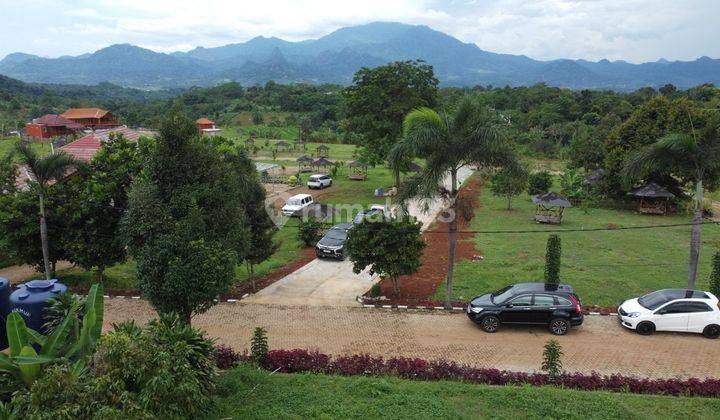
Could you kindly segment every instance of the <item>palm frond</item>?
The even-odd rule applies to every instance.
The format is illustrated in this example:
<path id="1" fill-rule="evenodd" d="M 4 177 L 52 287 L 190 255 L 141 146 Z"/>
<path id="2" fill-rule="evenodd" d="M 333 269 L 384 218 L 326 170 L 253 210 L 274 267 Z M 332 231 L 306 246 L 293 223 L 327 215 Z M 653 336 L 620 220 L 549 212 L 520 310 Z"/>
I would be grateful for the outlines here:
<path id="1" fill-rule="evenodd" d="M 43 189 L 50 180 L 59 179 L 66 175 L 69 169 L 83 165 L 83 163 L 72 156 L 61 151 L 56 152 L 44 157 L 39 157 L 37 153 L 33 150 L 27 142 L 18 142 L 16 145 L 16 150 L 21 162 L 26 165 L 35 178 L 39 186 Z"/>
<path id="2" fill-rule="evenodd" d="M 438 113 L 431 109 L 427 108 L 420 108 L 409 113 L 405 118 L 403 125 L 404 138 L 417 154 L 422 157 L 435 150 L 438 145 L 446 141 L 448 137 L 448 128 L 442 117 Z"/>
<path id="3" fill-rule="evenodd" d="M 413 157 L 412 148 L 408 142 L 401 140 L 394 144 L 390 150 L 387 157 L 388 167 L 393 171 L 406 171 Z"/>
<path id="4" fill-rule="evenodd" d="M 637 181 L 651 173 L 671 166 L 681 164 L 685 165 L 690 164 L 693 159 L 692 155 L 697 152 L 697 145 L 693 139 L 686 135 L 681 135 L 674 134 L 663 137 L 656 142 L 645 147 L 632 154 L 626 162 L 622 171 L 621 175 L 625 183 L 629 185 Z"/>

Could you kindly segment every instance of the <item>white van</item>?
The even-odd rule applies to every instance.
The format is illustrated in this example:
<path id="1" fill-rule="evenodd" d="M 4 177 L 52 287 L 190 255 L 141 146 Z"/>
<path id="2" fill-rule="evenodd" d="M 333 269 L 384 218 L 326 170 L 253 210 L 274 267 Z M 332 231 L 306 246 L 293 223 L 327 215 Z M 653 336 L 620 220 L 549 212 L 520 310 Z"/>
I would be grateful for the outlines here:
<path id="1" fill-rule="evenodd" d="M 308 194 L 297 194 L 297 195 L 290 197 L 287 202 L 282 208 L 282 213 L 286 216 L 293 216 L 294 213 L 307 207 L 313 203 L 313 197 Z"/>

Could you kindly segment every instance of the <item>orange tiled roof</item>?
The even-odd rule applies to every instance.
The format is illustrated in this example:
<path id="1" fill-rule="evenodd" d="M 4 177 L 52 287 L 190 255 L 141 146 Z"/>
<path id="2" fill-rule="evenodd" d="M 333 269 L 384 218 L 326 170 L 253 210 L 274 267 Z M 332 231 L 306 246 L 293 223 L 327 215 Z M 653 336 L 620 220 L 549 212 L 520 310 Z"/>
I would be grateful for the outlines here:
<path id="1" fill-rule="evenodd" d="M 61 117 L 72 119 L 97 118 L 101 118 L 105 116 L 109 111 L 98 108 L 70 108 L 63 113 Z"/>
<path id="2" fill-rule="evenodd" d="M 200 117 L 196 122 L 198 124 L 214 124 L 214 122 L 204 117 Z"/>
<path id="3" fill-rule="evenodd" d="M 132 142 L 136 142 L 142 136 L 154 136 L 155 132 L 134 130 L 124 126 L 117 128 L 98 130 L 61 147 L 61 150 L 79 159 L 86 161 L 90 161 L 95 155 L 101 147 L 101 143 L 109 140 L 111 134 L 122 134 L 125 139 Z"/>
<path id="4" fill-rule="evenodd" d="M 60 115 L 54 114 L 46 114 L 39 118 L 33 120 L 32 123 L 35 124 L 40 124 L 48 126 L 62 127 L 62 126 L 66 127 L 70 129 L 80 129 L 84 128 L 82 125 L 75 122 L 67 119 Z"/>

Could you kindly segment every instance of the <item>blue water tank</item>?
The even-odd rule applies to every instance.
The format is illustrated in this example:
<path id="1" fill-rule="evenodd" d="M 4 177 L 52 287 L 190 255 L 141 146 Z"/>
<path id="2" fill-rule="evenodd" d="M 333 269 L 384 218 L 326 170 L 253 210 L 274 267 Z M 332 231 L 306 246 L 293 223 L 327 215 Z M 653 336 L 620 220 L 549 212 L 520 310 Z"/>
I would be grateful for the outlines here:
<path id="1" fill-rule="evenodd" d="M 16 290 L 11 293 L 10 298 L 10 312 L 15 312 L 20 314 L 24 319 L 27 326 L 39 332 L 44 333 L 43 326 L 45 322 L 43 312 L 48 300 L 57 296 L 67 291 L 67 287 L 59 282 L 55 279 L 49 280 L 32 280 L 23 284 L 18 285 Z"/>
<path id="2" fill-rule="evenodd" d="M 5 350 L 8 346 L 6 328 L 6 318 L 10 311 L 10 302 L 9 298 L 11 293 L 10 286 L 8 279 L 0 277 L 0 350 Z"/>

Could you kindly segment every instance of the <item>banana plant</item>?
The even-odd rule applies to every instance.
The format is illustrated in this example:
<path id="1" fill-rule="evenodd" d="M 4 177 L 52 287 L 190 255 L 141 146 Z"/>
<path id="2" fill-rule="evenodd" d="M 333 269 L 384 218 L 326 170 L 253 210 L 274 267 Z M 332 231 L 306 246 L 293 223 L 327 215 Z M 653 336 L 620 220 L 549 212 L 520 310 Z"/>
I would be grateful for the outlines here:
<path id="1" fill-rule="evenodd" d="M 45 336 L 32 329 L 27 327 L 22 316 L 15 312 L 9 315 L 6 322 L 9 348 L 9 354 L 0 353 L 0 370 L 11 374 L 29 388 L 41 374 L 43 366 L 49 363 L 62 361 L 73 362 L 73 371 L 81 372 L 84 367 L 86 358 L 91 355 L 101 334 L 103 318 L 103 297 L 101 285 L 93 285 L 90 289 L 85 305 L 85 314 L 80 327 L 75 315 L 78 303 L 74 304 L 72 309 L 51 334 Z M 33 345 L 37 345 L 39 353 Z"/>

